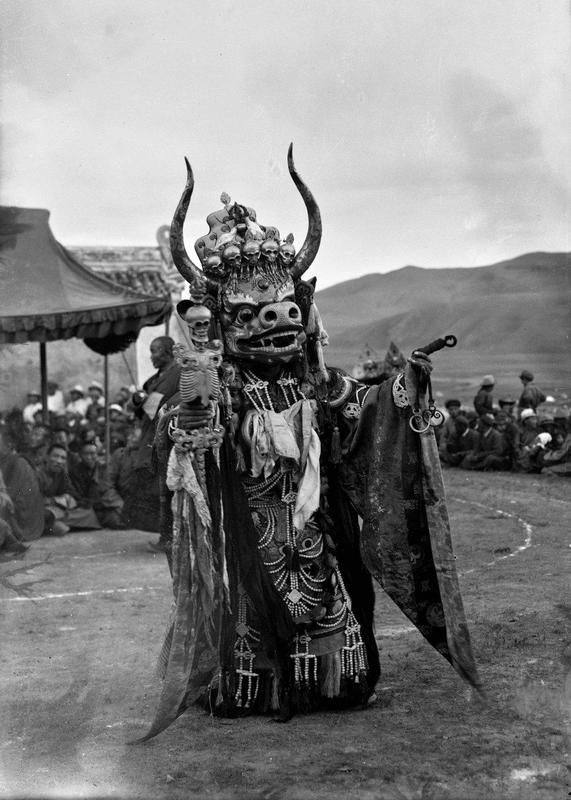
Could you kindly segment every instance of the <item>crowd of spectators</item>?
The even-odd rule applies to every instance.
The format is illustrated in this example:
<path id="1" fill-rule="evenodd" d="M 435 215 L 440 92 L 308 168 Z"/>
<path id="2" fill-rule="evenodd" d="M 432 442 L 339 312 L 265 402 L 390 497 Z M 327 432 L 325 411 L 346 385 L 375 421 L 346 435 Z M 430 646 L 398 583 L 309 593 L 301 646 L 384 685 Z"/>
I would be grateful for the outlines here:
<path id="1" fill-rule="evenodd" d="M 27 549 L 26 543 L 42 535 L 61 536 L 72 530 L 85 530 L 134 528 L 159 533 L 159 542 L 148 542 L 153 553 L 163 549 L 169 519 L 170 497 L 160 482 L 152 446 L 159 407 L 172 408 L 178 401 L 178 368 L 173 359 L 172 338 L 159 336 L 151 345 L 151 360 L 157 371 L 144 385 L 141 393 L 132 386 L 122 386 L 106 410 L 103 387 L 97 380 L 88 384 L 86 392 L 81 385 L 72 385 L 65 394 L 55 381 L 48 384 L 47 409 L 45 416 L 39 393 L 30 392 L 22 408 L 15 408 L 2 416 L 0 427 L 0 551 L 15 554 Z M 522 390 L 518 399 L 504 395 L 494 402 L 495 382 L 493 375 L 485 375 L 469 409 L 455 398 L 447 399 L 445 424 L 435 428 L 442 465 L 469 470 L 498 470 L 571 476 L 571 429 L 569 408 L 562 406 L 548 413 L 545 394 L 534 384 L 534 376 L 526 369 L 520 375 Z"/>
<path id="2" fill-rule="evenodd" d="M 449 398 L 445 404 L 447 418 L 441 428 L 436 428 L 441 464 L 469 470 L 506 471 L 553 474 L 571 477 L 571 433 L 569 408 L 561 406 L 549 412 L 543 409 L 547 396 L 535 385 L 533 374 L 525 369 L 520 375 L 522 390 L 518 400 L 510 396 L 501 396 L 496 405 L 493 395 L 496 384 L 493 375 L 485 375 L 473 402 L 473 408 L 465 408 L 459 399 Z"/>
<path id="3" fill-rule="evenodd" d="M 3 414 L 0 420 L 0 552 L 20 553 L 27 548 L 26 543 L 41 536 L 62 536 L 73 530 L 121 529 L 132 528 L 160 533 L 160 489 L 157 471 L 153 463 L 152 446 L 156 419 L 161 406 L 178 391 L 178 371 L 173 358 L 173 339 L 159 336 L 151 345 L 151 360 L 157 371 L 138 392 L 134 386 L 122 386 L 106 410 L 103 385 L 94 379 L 85 389 L 80 385 L 73 385 L 65 392 L 54 382 L 48 382 L 47 408 L 45 415 L 39 393 L 31 391 L 22 406 Z M 156 553 L 157 543 L 149 543 Z"/>

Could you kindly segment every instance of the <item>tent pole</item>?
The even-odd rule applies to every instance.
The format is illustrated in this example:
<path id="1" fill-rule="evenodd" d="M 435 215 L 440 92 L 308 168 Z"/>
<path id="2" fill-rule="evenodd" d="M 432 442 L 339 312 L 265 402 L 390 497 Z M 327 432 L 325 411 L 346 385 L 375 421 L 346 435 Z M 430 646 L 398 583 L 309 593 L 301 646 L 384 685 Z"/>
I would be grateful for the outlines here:
<path id="1" fill-rule="evenodd" d="M 41 385 L 42 417 L 44 424 L 48 425 L 49 423 L 48 396 L 47 381 L 47 367 L 46 342 L 40 342 L 40 361 Z"/>
<path id="2" fill-rule="evenodd" d="M 105 353 L 104 360 L 104 385 L 105 407 L 105 461 L 106 467 L 105 467 L 107 476 L 109 475 L 110 463 L 110 437 L 109 404 L 109 372 L 108 355 Z"/>

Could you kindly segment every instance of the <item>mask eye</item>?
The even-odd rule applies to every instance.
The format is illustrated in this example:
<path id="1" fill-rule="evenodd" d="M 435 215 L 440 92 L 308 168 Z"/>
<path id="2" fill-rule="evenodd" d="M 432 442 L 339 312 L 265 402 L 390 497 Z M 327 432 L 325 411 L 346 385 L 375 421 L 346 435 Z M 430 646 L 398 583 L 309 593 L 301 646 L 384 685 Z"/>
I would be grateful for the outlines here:
<path id="1" fill-rule="evenodd" d="M 252 310 L 248 307 L 244 307 L 238 311 L 236 317 L 236 321 L 242 324 L 248 323 L 254 318 L 254 314 Z"/>

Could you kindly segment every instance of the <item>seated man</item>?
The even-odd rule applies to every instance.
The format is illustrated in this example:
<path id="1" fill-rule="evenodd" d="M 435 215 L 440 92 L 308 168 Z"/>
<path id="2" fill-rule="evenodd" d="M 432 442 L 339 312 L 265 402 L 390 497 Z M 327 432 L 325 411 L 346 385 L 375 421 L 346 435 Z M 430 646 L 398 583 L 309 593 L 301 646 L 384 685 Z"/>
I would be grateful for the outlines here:
<path id="1" fill-rule="evenodd" d="M 72 529 L 78 530 L 83 529 L 87 530 L 100 529 L 100 524 L 93 508 L 78 506 L 75 489 L 71 482 L 68 471 L 68 454 L 66 448 L 58 443 L 53 443 L 49 449 L 45 466 L 39 469 L 38 476 L 45 505 L 45 520 L 44 535 L 63 536 Z"/>
<path id="2" fill-rule="evenodd" d="M 98 462 L 98 449 L 96 444 L 88 441 L 82 445 L 79 455 L 79 462 L 70 468 L 70 477 L 79 508 L 93 509 L 100 526 L 115 529 L 124 529 L 120 514 L 123 506 L 123 501 L 116 490 L 111 486 L 102 467 Z"/>
<path id="3" fill-rule="evenodd" d="M 492 459 L 489 457 L 504 457 L 505 443 L 503 437 L 494 427 L 495 419 L 493 415 L 485 412 L 480 418 L 478 425 L 480 432 L 480 436 L 474 449 L 464 457 L 460 465 L 463 469 L 476 470 L 483 470 L 488 468 L 488 464 Z"/>
<path id="4" fill-rule="evenodd" d="M 43 527 L 43 509 L 38 481 L 34 470 L 27 460 L 15 452 L 10 439 L 6 432 L 0 427 L 0 549 L 13 553 L 23 552 L 26 548 L 25 542 L 40 538 Z"/>
<path id="5" fill-rule="evenodd" d="M 136 501 L 138 488 L 137 483 L 137 474 L 134 468 L 136 462 L 139 443 L 141 435 L 141 428 L 137 425 L 128 432 L 126 445 L 117 449 L 111 454 L 109 474 L 109 479 L 112 486 L 119 494 L 125 503 L 122 512 L 122 518 L 128 527 L 135 527 L 136 520 L 131 513 L 132 506 Z"/>
<path id="6" fill-rule="evenodd" d="M 551 436 L 547 434 L 543 434 L 543 439 L 540 438 L 541 435 L 538 426 L 538 415 L 530 408 L 524 408 L 520 417 L 520 441 L 516 459 L 514 465 L 514 471 L 533 473 L 540 473 L 543 467 L 545 452 L 545 437 L 548 436 L 550 441 Z"/>
<path id="7" fill-rule="evenodd" d="M 458 466 L 466 455 L 475 448 L 480 435 L 470 425 L 466 416 L 460 414 L 454 417 L 454 428 L 450 425 L 445 437 L 439 442 L 439 452 L 442 465 L 454 466 Z"/>

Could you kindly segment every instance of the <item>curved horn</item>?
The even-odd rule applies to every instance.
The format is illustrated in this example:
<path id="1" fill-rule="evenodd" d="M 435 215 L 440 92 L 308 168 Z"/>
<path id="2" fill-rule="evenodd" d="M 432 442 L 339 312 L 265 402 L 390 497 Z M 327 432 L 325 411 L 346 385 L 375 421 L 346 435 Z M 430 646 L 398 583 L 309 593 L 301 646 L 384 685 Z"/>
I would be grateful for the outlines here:
<path id="1" fill-rule="evenodd" d="M 322 228 L 321 215 L 317 204 L 311 192 L 297 172 L 293 160 L 293 144 L 290 144 L 288 151 L 288 169 L 293 180 L 304 201 L 308 215 L 308 231 L 304 242 L 296 257 L 291 271 L 294 279 L 300 278 L 313 262 L 317 254 L 321 242 Z"/>
<path id="2" fill-rule="evenodd" d="M 193 263 L 188 255 L 184 244 L 183 227 L 187 211 L 194 188 L 194 178 L 191 166 L 186 156 L 185 161 L 187 169 L 187 181 L 179 202 L 175 211 L 172 223 L 170 229 L 170 247 L 174 263 L 182 277 L 190 283 L 198 278 L 202 278 L 202 270 Z"/>

